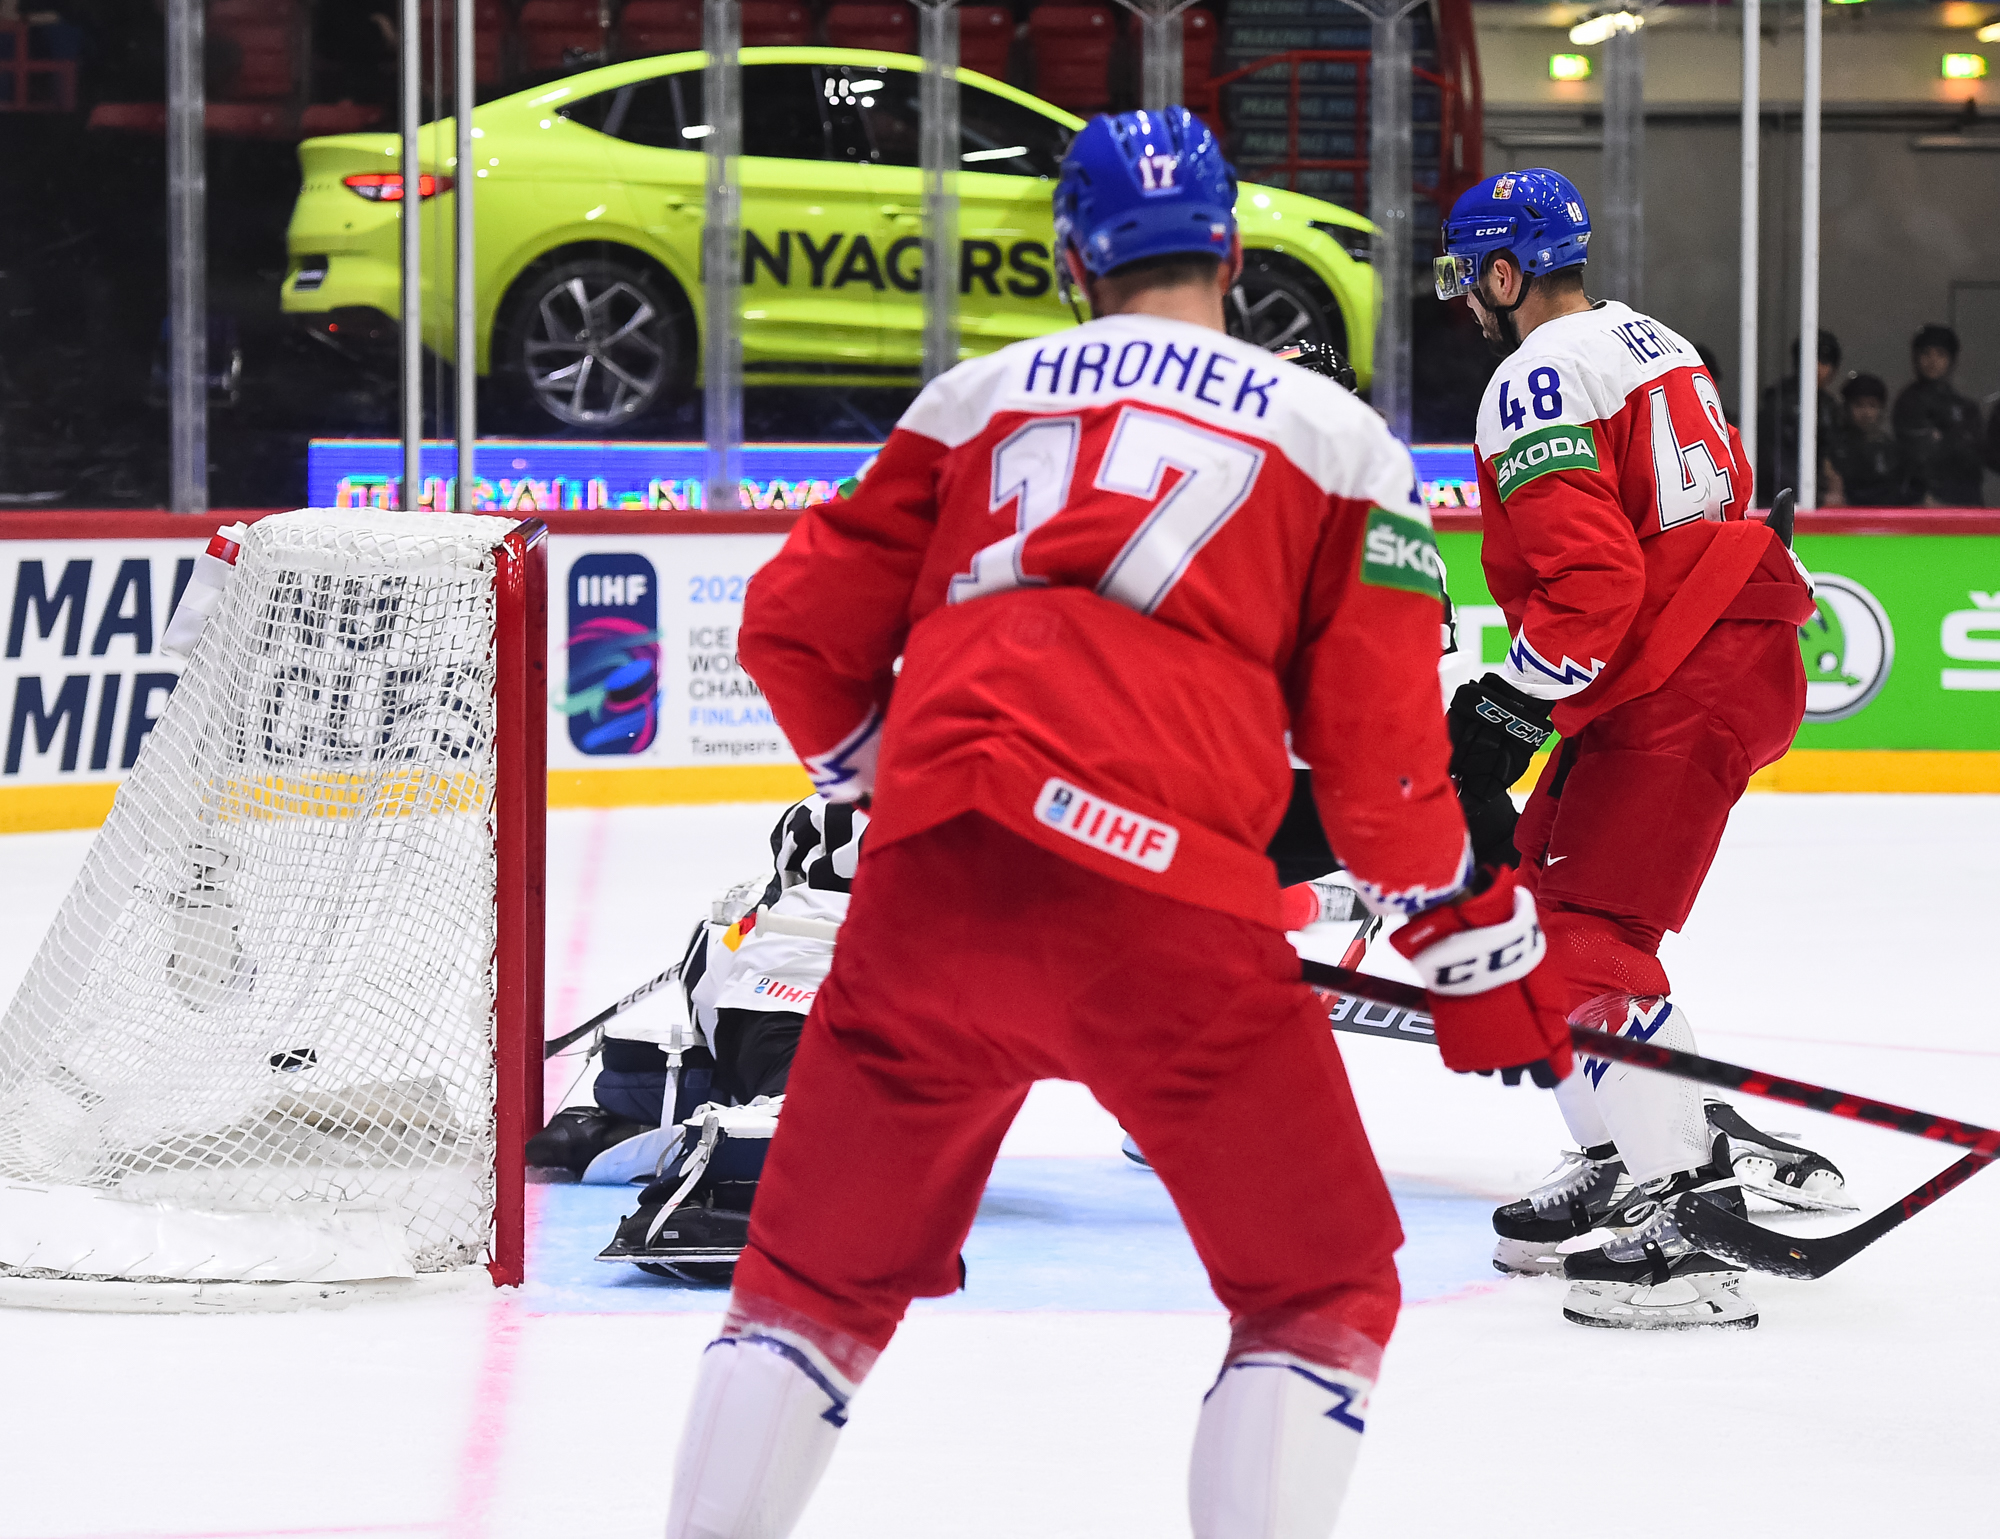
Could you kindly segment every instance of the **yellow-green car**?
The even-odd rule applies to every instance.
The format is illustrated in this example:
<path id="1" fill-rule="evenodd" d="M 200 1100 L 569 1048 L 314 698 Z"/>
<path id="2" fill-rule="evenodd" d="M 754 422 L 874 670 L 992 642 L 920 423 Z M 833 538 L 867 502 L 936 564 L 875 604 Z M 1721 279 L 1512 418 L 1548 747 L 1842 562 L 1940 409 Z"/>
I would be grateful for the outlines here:
<path id="1" fill-rule="evenodd" d="M 487 104 L 474 112 L 479 371 L 562 428 L 617 432 L 697 383 L 700 355 L 700 238 L 705 216 L 701 54 L 687 52 L 613 65 Z M 759 48 L 742 53 L 743 342 L 746 383 L 858 385 L 914 383 L 922 354 L 918 58 L 831 48 Z M 1072 324 L 1051 272 L 1051 197 L 1062 154 L 1081 120 L 989 77 L 961 70 L 960 329 L 965 357 Z M 395 135 L 357 134 L 308 140 L 300 147 L 304 184 L 291 221 L 282 307 L 335 343 L 392 329 L 399 312 L 400 147 Z M 1238 205 L 1247 272 L 1231 303 L 1232 329 L 1271 348 L 1310 338 L 1344 349 L 1364 382 L 1369 377 L 1379 289 L 1368 259 L 1372 226 L 1347 210 L 1290 192 L 1245 184 Z M 424 341 L 451 357 L 451 267 L 453 124 L 447 119 L 423 131 Z"/>

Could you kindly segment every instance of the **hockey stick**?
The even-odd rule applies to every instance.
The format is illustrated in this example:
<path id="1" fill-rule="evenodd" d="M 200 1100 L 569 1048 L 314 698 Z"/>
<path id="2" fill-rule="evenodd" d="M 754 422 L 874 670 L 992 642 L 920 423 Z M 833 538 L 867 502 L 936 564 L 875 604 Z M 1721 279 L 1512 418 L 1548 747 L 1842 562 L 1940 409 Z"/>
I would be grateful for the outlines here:
<path id="1" fill-rule="evenodd" d="M 544 1059 L 552 1059 L 635 1004 L 678 978 L 683 964 L 676 964 L 644 983 L 609 1007 L 572 1030 L 545 1042 Z"/>
<path id="2" fill-rule="evenodd" d="M 1823 1276 L 2000 1158 L 2000 1131 L 1816 1085 L 1572 1024 L 1572 1045 L 1582 1055 L 1625 1062 L 1719 1088 L 1734 1090 L 1969 1149 L 1960 1160 L 1882 1212 L 1838 1234 L 1813 1238 L 1794 1237 L 1763 1228 L 1688 1193 L 1676 1202 L 1675 1218 L 1683 1233 L 1703 1249 L 1739 1265 L 1795 1278 L 1815 1279 Z M 1424 992 L 1415 986 L 1303 961 L 1306 982 L 1340 993 L 1344 1000 L 1366 999 L 1412 1012 L 1428 1008 Z M 1373 1034 L 1423 1040 L 1411 1032 L 1365 1028 Z M 1335 1029 L 1357 1029 L 1336 1019 Z"/>

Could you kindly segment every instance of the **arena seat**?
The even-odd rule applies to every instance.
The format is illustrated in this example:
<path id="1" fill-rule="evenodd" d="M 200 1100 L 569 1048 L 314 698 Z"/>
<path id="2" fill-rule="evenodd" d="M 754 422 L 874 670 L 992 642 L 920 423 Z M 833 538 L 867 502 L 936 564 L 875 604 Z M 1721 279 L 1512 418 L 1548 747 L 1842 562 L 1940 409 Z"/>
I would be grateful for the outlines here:
<path id="1" fill-rule="evenodd" d="M 502 0 L 476 0 L 474 18 L 475 87 L 482 92 L 498 88 L 508 75 L 507 59 L 513 32 L 513 16 Z M 456 0 L 424 0 L 422 11 L 422 35 L 428 56 L 441 11 L 442 36 L 440 40 L 444 58 L 449 61 L 455 57 Z"/>
<path id="2" fill-rule="evenodd" d="M 1015 19 L 1010 9 L 997 5 L 963 5 L 959 10 L 960 65 L 1004 81 L 1008 78 L 1010 57 L 1016 29 Z"/>
<path id="3" fill-rule="evenodd" d="M 211 57 L 221 64 L 205 110 L 206 132 L 226 137 L 282 140 L 296 136 L 303 101 L 308 17 L 304 6 L 296 0 L 210 0 L 206 17 Z"/>
<path id="4" fill-rule="evenodd" d="M 520 11 L 518 24 L 523 69 L 531 74 L 545 75 L 579 70 L 603 63 L 608 55 L 608 41 L 599 0 L 526 0 Z"/>
<path id="5" fill-rule="evenodd" d="M 914 53 L 918 51 L 919 31 L 915 12 L 906 4 L 843 4 L 834 4 L 825 15 L 827 42 L 836 47 Z"/>
<path id="6" fill-rule="evenodd" d="M 333 103 L 317 103 L 306 106 L 299 120 L 299 133 L 302 138 L 309 138 L 364 131 L 381 124 L 389 114 L 385 108 L 348 101 Z"/>
<path id="7" fill-rule="evenodd" d="M 692 0 L 629 0 L 618 17 L 616 51 L 621 60 L 698 50 L 702 47 L 702 6 Z"/>
<path id="8" fill-rule="evenodd" d="M 781 0 L 745 0 L 740 8 L 741 42 L 743 46 L 808 46 L 814 42 L 812 13 L 802 5 Z"/>
<path id="9" fill-rule="evenodd" d="M 1081 116 L 1105 110 L 1110 100 L 1110 64 L 1118 30 L 1109 7 L 1093 5 L 1044 5 L 1029 12 L 1028 25 L 1035 67 L 1035 94 Z"/>

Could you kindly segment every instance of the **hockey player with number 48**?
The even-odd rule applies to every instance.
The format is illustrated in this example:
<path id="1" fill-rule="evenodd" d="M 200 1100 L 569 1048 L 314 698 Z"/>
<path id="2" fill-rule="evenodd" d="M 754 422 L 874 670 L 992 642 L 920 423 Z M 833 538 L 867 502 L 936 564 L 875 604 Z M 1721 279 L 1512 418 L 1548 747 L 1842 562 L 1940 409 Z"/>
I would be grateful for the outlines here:
<path id="1" fill-rule="evenodd" d="M 1464 193 L 1449 216 L 1435 284 L 1440 299 L 1466 298 L 1502 362 L 1487 387 L 1476 424 L 1485 574 L 1512 632 L 1502 666 L 1461 688 L 1451 704 L 1452 769 L 1481 861 L 1520 865 L 1569 988 L 1569 1020 L 1692 1052 L 1695 1039 L 1656 954 L 1663 934 L 1683 925 L 1750 774 L 1784 755 L 1802 718 L 1806 693 L 1796 628 L 1815 612 L 1808 581 L 1776 531 L 1743 517 L 1753 494 L 1748 459 L 1695 348 L 1655 319 L 1583 291 L 1590 221 L 1578 190 L 1555 171 L 1527 170 L 1493 177 Z M 1740 1206 L 1743 1186 L 1796 1209 L 1839 1205 L 1840 1174 L 1823 1158 L 1758 1131 L 1686 1081 L 1600 1061 L 1559 1087 L 1556 1096 L 1581 1149 L 1546 1187 L 1495 1214 L 1502 1270 L 1559 1270 L 1572 1281 L 1564 1313 L 1577 1323 L 1628 1328 L 1755 1325 L 1739 1270 L 1693 1249 L 1677 1232 L 1671 1209 L 1685 1192 Z M 1517 825 L 1508 789 L 1553 732 L 1562 735 Z M 1602 1228 L 1609 1242 L 1562 1257 L 1559 1245 Z"/>
<path id="2" fill-rule="evenodd" d="M 959 1288 L 959 1255 L 1001 1140 L 1035 1080 L 1078 1079 L 1133 1133 L 1176 1202 L 1232 1323 L 1230 1346 L 1197 1421 L 1188 1496 L 1196 1539 L 1316 1539 L 1330 1531 L 1360 1446 L 1368 1396 L 1398 1308 L 1396 1215 L 1365 1138 L 1325 1016 L 1284 937 L 1271 841 L 1292 791 L 1285 739 L 1308 765 L 1329 841 L 1371 907 L 1412 917 L 1394 938 L 1436 987 L 1435 1030 L 1448 1067 L 1555 1082 L 1573 1063 L 1532 900 L 1508 872 L 1476 872 L 1451 782 L 1434 666 L 1442 614 L 1433 544 L 1407 450 L 1341 386 L 1226 335 L 1222 302 L 1241 269 L 1233 176 L 1210 132 L 1181 107 L 1095 119 L 1075 137 L 1054 198 L 1060 263 L 1097 318 L 959 365 L 917 397 L 854 497 L 811 508 L 747 593 L 740 654 L 825 797 L 873 804 L 834 964 L 806 1022 L 721 1334 L 703 1356 L 675 1475 L 669 1539 L 777 1539 L 790 1531 L 831 1455 L 858 1388 L 913 1299 Z M 939 1415 L 978 1414 L 977 1382 Z"/>

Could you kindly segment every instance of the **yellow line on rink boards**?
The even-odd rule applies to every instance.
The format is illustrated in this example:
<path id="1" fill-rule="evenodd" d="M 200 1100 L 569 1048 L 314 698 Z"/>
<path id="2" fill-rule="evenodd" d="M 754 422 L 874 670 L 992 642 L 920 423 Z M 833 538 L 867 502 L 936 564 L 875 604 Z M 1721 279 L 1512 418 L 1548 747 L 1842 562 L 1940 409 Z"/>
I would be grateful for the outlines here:
<path id="1" fill-rule="evenodd" d="M 2000 752 L 1904 750 L 1797 750 L 1752 778 L 1751 791 L 1802 793 L 1925 793 L 2000 794 Z M 700 766 L 550 770 L 547 802 L 551 808 L 640 806 L 789 801 L 805 795 L 810 785 L 802 769 L 793 765 Z M 95 828 L 105 820 L 117 791 L 117 781 L 0 786 L 0 834 Z M 450 810 L 466 802 L 470 793 L 443 777 L 417 798 L 386 792 L 381 811 Z M 246 794 L 244 812 L 265 817 L 306 809 L 307 798 L 275 794 L 272 787 L 258 787 Z M 361 800 L 351 789 L 320 801 L 319 815 L 352 816 Z M 1542 758 L 1538 756 L 1515 790 L 1526 793 L 1540 773 Z"/>
<path id="2" fill-rule="evenodd" d="M 2000 752 L 1967 750 L 1855 750 L 1795 749 L 1779 762 L 1754 774 L 1748 787 L 1751 792 L 1919 794 L 2000 794 Z M 1548 755 L 1540 754 L 1513 789 L 1523 795 L 1533 789 Z"/>
<path id="3" fill-rule="evenodd" d="M 791 765 L 674 766 L 646 768 L 562 769 L 549 771 L 549 807 L 602 807 L 797 800 L 810 792 L 810 783 L 802 767 Z"/>

